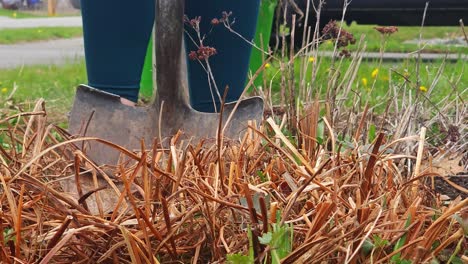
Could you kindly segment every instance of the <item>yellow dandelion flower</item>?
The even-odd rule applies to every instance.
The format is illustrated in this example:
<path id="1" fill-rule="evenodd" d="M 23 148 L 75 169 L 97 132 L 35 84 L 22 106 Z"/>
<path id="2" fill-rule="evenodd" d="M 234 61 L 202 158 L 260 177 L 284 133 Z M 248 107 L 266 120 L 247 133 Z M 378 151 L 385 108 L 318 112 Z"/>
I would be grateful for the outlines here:
<path id="1" fill-rule="evenodd" d="M 270 63 L 266 63 L 265 65 L 265 69 L 267 69 L 271 67 L 271 64 Z"/>
<path id="2" fill-rule="evenodd" d="M 367 78 L 363 78 L 362 77 L 361 82 L 364 87 L 367 87 L 368 83 L 368 82 Z"/>
<path id="3" fill-rule="evenodd" d="M 409 78 L 410 76 L 410 74 L 406 69 L 403 74 L 403 75 L 405 78 Z"/>
<path id="4" fill-rule="evenodd" d="M 419 89 L 421 92 L 427 92 L 428 91 L 427 87 L 423 86 L 420 86 Z"/>
<path id="5" fill-rule="evenodd" d="M 379 72 L 379 69 L 374 69 L 371 74 L 372 78 L 374 78 L 374 80 L 377 76 Z"/>
<path id="6" fill-rule="evenodd" d="M 315 61 L 315 59 L 312 55 L 311 57 L 309 57 L 308 61 L 311 63 Z"/>
<path id="7" fill-rule="evenodd" d="M 11 15 L 15 18 L 17 17 L 17 13 L 15 12 Z"/>
<path id="8" fill-rule="evenodd" d="M 326 45 L 333 45 L 333 41 L 331 40 L 327 40 L 326 43 Z"/>
<path id="9" fill-rule="evenodd" d="M 7 87 L 3 87 L 1 90 L 2 95 L 3 94 L 6 94 L 8 92 L 8 88 Z"/>

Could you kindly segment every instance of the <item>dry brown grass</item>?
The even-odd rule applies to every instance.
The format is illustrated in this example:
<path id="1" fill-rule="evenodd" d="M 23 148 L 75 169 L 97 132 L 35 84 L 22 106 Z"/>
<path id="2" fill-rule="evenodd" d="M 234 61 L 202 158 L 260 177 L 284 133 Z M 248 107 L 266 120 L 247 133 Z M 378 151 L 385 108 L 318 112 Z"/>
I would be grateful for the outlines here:
<path id="1" fill-rule="evenodd" d="M 431 102 L 431 94 L 443 76 L 444 61 L 426 94 L 419 92 L 419 73 L 413 78 L 394 71 L 405 79 L 402 84 L 389 81 L 387 96 L 380 101 L 385 111 L 378 111 L 354 84 L 365 47 L 362 37 L 349 68 L 343 69 L 343 58 L 334 58 L 327 83 L 306 83 L 306 75 L 314 80 L 321 65 L 318 56 L 318 21 L 316 28 L 303 33 L 309 44 L 295 54 L 292 44 L 288 53 L 284 37 L 281 58 L 267 57 L 280 61 L 281 93 L 281 111 L 276 111 L 271 98 L 271 84 L 256 90 L 267 98 L 267 107 L 273 115 L 258 127 L 252 126 L 239 141 L 212 139 L 188 144 L 182 133 L 175 135 L 167 146 L 161 146 L 160 142 L 142 142 L 141 151 L 133 152 L 99 139 L 71 137 L 65 130 L 48 123 L 43 101 L 39 101 L 32 112 L 13 115 L 2 114 L 0 186 L 0 256 L 3 263 L 223 263 L 233 253 L 252 254 L 258 263 L 274 263 L 275 246 L 260 243 L 265 234 L 279 226 L 292 228 L 292 250 L 282 259 L 281 263 L 408 263 L 426 263 L 436 258 L 441 261 L 467 261 L 468 206 L 466 177 L 440 177 L 466 173 L 466 158 L 467 106 L 464 100 L 467 90 L 460 82 L 461 77 L 449 79 L 454 91 L 440 102 Z M 99 208 L 104 186 L 97 186 L 93 192 L 83 194 L 77 182 L 80 198 L 76 199 L 61 189 L 59 182 L 65 179 L 79 179 L 90 176 L 107 180 L 122 187 L 114 190 L 117 201 L 112 212 L 92 215 L 87 208 Z M 89 140 L 96 140 L 120 150 L 125 161 L 114 169 L 116 175 L 110 180 L 105 169 L 93 163 L 78 147 Z M 294 76 L 294 59 L 301 59 L 300 76 Z M 311 63 L 300 56 L 314 53 L 317 59 Z"/>
<path id="2" fill-rule="evenodd" d="M 33 112 L 17 114 L 1 121 L 4 128 L 0 174 L 1 185 L 0 206 L 0 255 L 3 263 L 191 263 L 225 262 L 227 254 L 248 252 L 250 244 L 258 261 L 270 257 L 271 247 L 260 244 L 258 238 L 271 229 L 274 222 L 293 226 L 293 250 L 282 263 L 389 263 L 394 256 L 417 263 L 427 262 L 435 257 L 446 260 L 452 255 L 462 258 L 467 249 L 466 230 L 468 199 L 457 198 L 446 202 L 425 182 L 435 175 L 428 164 L 420 162 L 434 158 L 426 148 L 408 154 L 395 147 L 398 142 L 424 144 L 424 138 L 417 135 L 394 139 L 382 131 L 371 144 L 365 145 L 361 136 L 370 119 L 365 113 L 350 134 L 354 135 L 354 146 L 344 146 L 338 140 L 334 125 L 324 118 L 326 126 L 323 145 L 316 142 L 321 104 L 317 101 L 305 110 L 300 119 L 298 146 L 285 136 L 272 117 L 259 128 L 252 127 L 240 142 L 226 141 L 220 146 L 213 141 L 205 141 L 187 146 L 177 135 L 169 148 L 162 148 L 156 143 L 146 147 L 147 151 L 136 153 L 122 152 L 130 161 L 120 166 L 114 180 L 126 186 L 120 193 L 123 203 L 117 204 L 113 214 L 91 215 L 87 210 L 89 199 L 76 200 L 61 190 L 58 181 L 66 177 L 81 177 L 86 173 L 99 175 L 99 171 L 75 145 L 89 139 L 71 138 L 66 131 L 47 123 L 44 105 L 40 100 Z M 420 165 L 417 170 L 405 166 L 407 158 Z M 247 234 L 249 228 L 252 232 L 251 243 Z"/>

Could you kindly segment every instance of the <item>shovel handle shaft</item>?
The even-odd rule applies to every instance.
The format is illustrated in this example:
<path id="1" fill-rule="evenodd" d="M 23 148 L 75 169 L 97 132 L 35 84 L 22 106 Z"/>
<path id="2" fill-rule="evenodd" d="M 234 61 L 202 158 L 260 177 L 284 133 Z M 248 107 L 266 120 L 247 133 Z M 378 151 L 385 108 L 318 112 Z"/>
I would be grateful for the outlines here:
<path id="1" fill-rule="evenodd" d="M 183 93 L 187 89 L 180 89 L 181 81 L 181 58 L 183 30 L 184 0 L 156 0 L 155 32 L 156 36 L 155 40 L 156 60 L 156 76 L 157 90 L 154 102 L 158 104 L 162 101 L 174 103 L 185 103 L 185 97 Z"/>

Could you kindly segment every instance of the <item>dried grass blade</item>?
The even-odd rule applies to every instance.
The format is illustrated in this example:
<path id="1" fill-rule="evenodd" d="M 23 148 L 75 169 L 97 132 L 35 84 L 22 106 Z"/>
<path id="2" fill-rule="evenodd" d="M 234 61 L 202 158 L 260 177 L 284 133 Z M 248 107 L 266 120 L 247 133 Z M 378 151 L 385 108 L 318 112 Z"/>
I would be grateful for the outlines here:
<path id="1" fill-rule="evenodd" d="M 301 121 L 301 126 L 303 129 L 303 133 L 304 137 L 303 141 L 304 147 L 310 157 L 315 153 L 315 149 L 317 144 L 316 139 L 317 135 L 320 107 L 318 98 L 315 98 L 312 105 L 308 106 L 305 111 L 306 113 L 305 117 Z"/>
<path id="2" fill-rule="evenodd" d="M 309 229 L 306 236 L 306 240 L 308 240 L 312 237 L 310 236 L 315 233 L 322 228 L 323 228 L 324 224 L 328 221 L 328 217 L 332 214 L 332 211 L 336 209 L 336 204 L 335 204 L 331 202 L 324 202 L 319 204 L 318 204 L 315 210 L 316 211 L 316 215 L 312 223 L 312 225 Z"/>
<path id="3" fill-rule="evenodd" d="M 143 219 L 146 225 L 150 230 L 155 237 L 162 242 L 163 240 L 162 235 L 156 230 L 154 226 L 146 216 L 140 208 L 138 208 L 139 211 L 142 219 Z M 169 247 L 168 245 L 164 245 L 164 246 L 173 257 L 176 257 L 176 252 L 173 252 Z M 156 253 L 158 253 L 157 251 Z"/>
<path id="4" fill-rule="evenodd" d="M 242 184 L 244 195 L 246 199 L 252 223 L 257 224 L 258 224 L 258 220 L 257 215 L 252 198 L 250 191 L 250 189 L 247 183 Z"/>
<path id="5" fill-rule="evenodd" d="M 421 129 L 418 147 L 416 163 L 414 170 L 413 178 L 414 178 L 418 177 L 420 173 L 420 169 L 423 155 L 425 139 L 426 137 L 426 127 L 422 127 Z M 415 180 L 413 183 L 413 189 L 412 187 L 413 195 L 416 195 L 416 193 L 418 189 L 419 184 L 419 180 Z"/>
<path id="6" fill-rule="evenodd" d="M 15 257 L 19 259 L 21 252 L 20 248 L 22 241 L 22 232 L 21 228 L 22 222 L 22 217 L 23 211 L 22 213 L 24 198 L 25 186 L 23 183 L 21 186 L 18 204 L 18 209 L 16 217 L 17 219 L 15 223 L 15 231 L 16 235 L 15 246 Z M 4 241 L 0 241 L 1 244 Z"/>
<path id="7" fill-rule="evenodd" d="M 161 243 L 155 250 L 157 253 L 161 247 L 169 240 L 173 240 L 173 236 L 174 234 L 178 229 L 181 226 L 196 212 L 199 210 L 200 210 L 200 204 L 196 204 L 193 209 L 188 212 L 184 214 L 183 218 L 178 222 L 178 226 L 175 227 L 177 228 L 172 229 L 172 231 L 165 234 L 166 237 Z"/>
<path id="8" fill-rule="evenodd" d="M 379 261 L 375 262 L 376 264 L 383 263 L 388 263 L 387 261 L 394 256 L 399 253 L 422 241 L 424 241 L 424 237 L 419 237 L 418 239 L 411 241 L 405 245 L 389 254 L 383 258 L 378 260 Z"/>
<path id="9" fill-rule="evenodd" d="M 2 184 L 3 189 L 3 193 L 6 195 L 8 203 L 9 208 L 11 212 L 11 215 L 16 216 L 18 215 L 18 211 L 17 206 L 15 202 L 14 196 L 10 187 L 10 184 L 7 184 L 7 183 L 4 176 L 2 175 L 0 175 L 0 179 Z M 17 217 L 13 217 L 13 223 L 15 226 L 17 225 L 16 220 L 17 222 Z M 9 182 L 9 183 L 13 182 L 12 178 Z"/>
<path id="10" fill-rule="evenodd" d="M 305 166 L 305 167 L 309 174 L 314 174 L 315 170 L 315 169 L 311 167 L 309 162 L 306 160 L 304 158 L 299 152 L 292 144 L 284 135 L 271 117 L 267 119 L 267 121 L 273 129 L 275 133 L 294 155 L 294 156 L 300 160 L 302 164 L 301 165 Z M 291 157 L 289 158 L 293 159 L 290 161 L 294 161 L 295 160 Z"/>
<path id="11" fill-rule="evenodd" d="M 136 253 L 137 249 L 136 250 L 137 245 L 135 245 L 135 242 L 130 238 L 129 231 L 125 228 L 123 226 L 119 226 L 119 230 L 120 229 L 123 236 L 125 242 L 127 246 L 128 252 L 132 261 L 132 263 L 136 263 L 140 264 L 141 263 L 141 259 L 139 257 Z"/>
<path id="12" fill-rule="evenodd" d="M 360 120 L 359 125 L 355 133 L 354 138 L 355 142 L 358 142 L 361 135 L 361 133 L 363 129 L 367 115 L 369 107 L 369 105 L 367 101 L 366 104 Z"/>
<path id="13" fill-rule="evenodd" d="M 370 235 L 374 230 L 375 227 L 381 216 L 383 211 L 380 209 L 374 221 L 370 226 L 371 227 L 365 229 L 368 229 L 367 233 L 362 237 L 360 242 L 356 248 L 355 249 L 353 253 L 350 257 L 351 258 L 347 259 L 345 263 L 349 263 L 355 260 L 354 258 L 361 249 L 361 248 L 365 241 Z"/>
<path id="14" fill-rule="evenodd" d="M 370 185 L 372 182 L 372 177 L 374 172 L 374 168 L 376 164 L 379 151 L 381 145 L 382 145 L 384 137 L 384 133 L 380 133 L 378 136 L 373 148 L 371 155 L 368 162 L 364 173 L 364 177 L 362 181 L 360 189 L 361 191 L 361 197 L 365 199 L 368 197 L 370 189 Z"/>
<path id="15" fill-rule="evenodd" d="M 165 222 L 167 230 L 166 234 L 171 233 L 172 227 L 171 221 L 170 219 L 169 210 L 166 198 L 165 197 L 161 197 L 161 202 L 163 210 L 163 215 Z M 173 252 L 177 252 L 176 245 L 174 240 L 172 236 L 169 236 L 170 242 Z"/>
<path id="16" fill-rule="evenodd" d="M 75 234 L 88 229 L 92 229 L 95 227 L 91 226 L 85 226 L 80 228 L 74 229 L 70 229 L 69 231 L 47 254 L 39 263 L 40 264 L 45 264 L 50 263 L 52 259 L 62 247 L 66 245 L 67 243 Z"/>
<path id="17" fill-rule="evenodd" d="M 53 150 L 57 149 L 64 146 L 79 142 L 84 141 L 94 140 L 107 145 L 116 149 L 122 152 L 126 155 L 130 157 L 135 160 L 139 160 L 141 158 L 140 157 L 124 148 L 113 143 L 109 141 L 103 140 L 99 138 L 93 137 L 81 137 L 83 138 L 70 139 L 62 142 L 58 144 L 52 146 L 42 151 L 36 155 L 31 159 L 19 170 L 17 172 L 13 177 L 12 180 L 14 180 L 20 176 L 23 173 L 32 165 L 40 159 L 46 154 Z"/>
<path id="18" fill-rule="evenodd" d="M 269 228 L 268 215 L 268 211 L 266 205 L 265 199 L 262 195 L 260 198 L 259 196 L 259 202 L 262 215 L 263 232 L 266 233 L 267 233 Z"/>
<path id="19" fill-rule="evenodd" d="M 312 176 L 304 182 L 300 188 L 296 191 L 294 195 L 288 202 L 284 210 L 281 220 L 281 225 L 285 224 L 286 219 L 288 216 L 292 207 L 295 203 L 297 200 L 299 196 L 304 190 L 325 167 L 325 166 L 332 160 L 328 159 L 320 165 L 320 166 Z"/>
<path id="20" fill-rule="evenodd" d="M 69 215 L 65 218 L 65 220 L 49 241 L 48 245 L 47 246 L 47 251 L 49 251 L 54 247 L 55 247 L 60 238 L 68 227 L 71 222 L 73 219 L 73 217 Z"/>
<path id="21" fill-rule="evenodd" d="M 461 227 L 457 232 L 452 235 L 444 241 L 435 249 L 431 252 L 432 257 L 433 256 L 438 256 L 441 251 L 454 242 L 458 241 L 461 238 L 465 235 L 463 230 Z"/>
<path id="22" fill-rule="evenodd" d="M 9 264 L 10 263 L 11 263 L 10 259 L 10 255 L 11 254 L 7 253 L 7 249 L 5 247 L 5 243 L 0 243 L 0 250 L 1 248 L 0 254 L 0 258 L 3 262 L 4 261 Z M 4 235 L 6 230 L 4 229 L 3 222 L 3 212 L 0 212 L 0 241 L 6 241 Z"/>
<path id="23" fill-rule="evenodd" d="M 86 198 L 84 199 L 80 202 L 80 201 L 83 196 L 83 192 L 80 179 L 80 159 L 79 155 L 74 154 L 74 161 L 75 171 L 74 169 L 75 175 L 75 181 L 78 194 L 79 198 L 80 196 L 79 202 L 83 207 L 85 210 L 89 211 L 89 209 L 85 200 L 86 200 Z"/>
<path id="24" fill-rule="evenodd" d="M 420 246 L 421 246 L 426 249 L 426 252 L 429 252 L 433 242 L 438 236 L 442 230 L 443 225 L 442 224 L 450 217 L 458 211 L 468 206 L 468 198 L 467 198 L 462 201 L 454 206 L 450 208 L 446 211 L 434 222 L 433 222 L 425 232 L 423 236 L 425 238 L 421 244 Z"/>

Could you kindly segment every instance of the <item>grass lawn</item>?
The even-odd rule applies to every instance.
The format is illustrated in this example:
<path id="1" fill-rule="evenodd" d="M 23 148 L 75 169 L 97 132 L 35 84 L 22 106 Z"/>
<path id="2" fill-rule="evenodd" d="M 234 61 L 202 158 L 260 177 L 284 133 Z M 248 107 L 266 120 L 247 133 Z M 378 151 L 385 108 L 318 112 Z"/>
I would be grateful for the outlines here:
<path id="1" fill-rule="evenodd" d="M 77 37 L 81 37 L 83 34 L 81 27 L 40 27 L 38 28 L 10 29 L 6 29 L 0 30 L 0 44 L 12 44 L 24 42 L 42 41 L 47 40 L 61 39 L 65 39 Z"/>
<path id="2" fill-rule="evenodd" d="M 17 90 L 13 97 L 14 101 L 18 103 L 25 103 L 25 107 L 34 106 L 34 102 L 41 97 L 46 99 L 47 108 L 50 114 L 49 119 L 53 122 L 61 123 L 66 121 L 66 114 L 70 109 L 74 94 L 74 90 L 77 85 L 81 83 L 86 83 L 86 74 L 84 60 L 73 62 L 67 64 L 58 66 L 54 65 L 34 66 L 26 66 L 23 68 L 0 70 L 0 87 L 2 87 L 1 94 L 2 99 L 6 98 L 12 90 L 15 84 L 18 86 Z"/>
<path id="3" fill-rule="evenodd" d="M 15 10 L 11 10 L 0 8 L 0 16 L 4 16 L 12 18 L 31 18 L 44 17 L 44 15 L 20 11 Z"/>
<path id="4" fill-rule="evenodd" d="M 414 85 L 416 78 L 416 63 L 413 59 L 402 62 L 385 62 L 379 67 L 378 61 L 365 61 L 360 64 L 353 88 L 356 92 L 360 92 L 364 99 L 368 98 L 371 105 L 375 105 L 386 97 L 390 84 L 402 87 L 404 84 L 409 85 L 401 75 L 406 76 Z M 431 94 L 431 101 L 437 102 L 450 93 L 453 89 L 453 84 L 457 83 L 456 87 L 460 91 L 468 87 L 468 76 L 465 69 L 466 65 L 462 60 L 455 63 L 446 63 L 440 79 Z M 325 93 L 331 62 L 331 58 L 320 58 L 318 64 L 319 69 L 316 80 L 311 81 L 312 65 L 309 65 L 307 81 L 311 85 L 312 89 L 320 89 Z M 430 87 L 442 63 L 442 61 L 422 62 L 420 73 L 421 86 Z M 266 70 L 266 77 L 268 81 L 273 80 L 271 83 L 272 93 L 274 96 L 273 101 L 279 102 L 279 92 L 281 88 L 279 69 L 279 63 L 272 63 L 270 67 Z M 334 68 L 344 74 L 350 65 L 351 59 L 345 59 L 340 63 L 336 63 Z M 300 62 L 298 59 L 295 65 L 295 76 L 299 76 Z M 371 89 L 374 81 L 375 79 L 375 85 L 373 90 Z M 296 78 L 296 87 L 298 87 L 299 82 Z"/>
<path id="5" fill-rule="evenodd" d="M 13 98 L 18 102 L 31 102 L 41 97 L 45 98 L 51 115 L 49 117 L 58 122 L 65 122 L 65 114 L 70 108 L 76 85 L 82 83 L 86 83 L 86 76 L 84 60 L 73 62 L 60 66 L 27 66 L 22 69 L 18 68 L 5 70 L 0 70 L 0 86 L 9 92 L 2 92 L 2 97 L 6 97 L 15 83 L 19 87 Z M 406 76 L 414 82 L 416 77 L 414 61 L 386 63 L 382 64 L 375 79 L 375 88 L 371 91 L 374 79 L 372 75 L 378 67 L 378 62 L 361 62 L 353 87 L 355 91 L 361 94 L 363 100 L 369 98 L 371 105 L 377 104 L 386 98 L 391 83 L 402 88 L 404 84 L 411 87 L 397 72 Z M 468 86 L 468 74 L 463 74 L 466 66 L 463 61 L 446 64 L 440 79 L 429 97 L 432 102 L 437 102 L 457 88 L 459 93 Z M 315 81 L 311 82 L 310 75 L 306 81 L 311 83 L 312 89 L 321 89 L 325 93 L 331 59 L 321 58 L 319 65 L 320 69 Z M 421 86 L 430 87 L 441 64 L 440 61 L 422 63 L 420 76 Z M 266 77 L 268 81 L 272 80 L 273 102 L 277 105 L 280 101 L 279 94 L 281 82 L 277 64 L 273 63 L 266 71 Z M 343 60 L 342 65 L 337 64 L 336 68 L 343 72 L 349 67 L 350 60 Z M 298 77 L 299 60 L 295 68 Z"/>
<path id="6" fill-rule="evenodd" d="M 385 51 L 390 52 L 413 52 L 419 49 L 417 44 L 406 44 L 405 41 L 419 39 L 420 27 L 415 27 L 404 26 L 399 28 L 399 31 L 387 38 L 386 42 Z M 373 25 L 360 25 L 356 23 L 353 23 L 349 26 L 344 26 L 343 28 L 354 35 L 358 41 L 361 35 L 365 35 L 365 39 L 367 43 L 367 51 L 373 51 L 377 52 L 380 50 L 382 39 L 380 33 L 375 30 Z M 453 26 L 455 27 L 424 27 L 422 32 L 423 36 L 423 39 L 442 38 L 450 38 L 461 37 L 463 34 L 460 27 Z M 468 53 L 468 44 L 463 47 L 436 45 L 426 45 L 423 52 L 445 53 L 443 52 L 464 53 Z M 326 43 L 323 45 L 326 50 L 332 50 L 333 45 Z M 356 45 L 349 47 L 350 50 L 356 50 Z"/>

